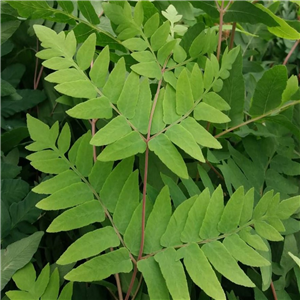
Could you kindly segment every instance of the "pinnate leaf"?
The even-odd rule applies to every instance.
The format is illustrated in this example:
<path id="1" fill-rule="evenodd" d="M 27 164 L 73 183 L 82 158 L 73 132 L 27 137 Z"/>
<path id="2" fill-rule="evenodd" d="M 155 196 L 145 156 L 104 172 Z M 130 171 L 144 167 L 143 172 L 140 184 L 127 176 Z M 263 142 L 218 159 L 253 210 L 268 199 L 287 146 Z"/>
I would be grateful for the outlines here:
<path id="1" fill-rule="evenodd" d="M 94 55 L 96 42 L 96 34 L 94 33 L 92 33 L 85 41 L 81 46 L 79 49 L 77 53 L 76 60 L 79 67 L 83 71 L 89 68 L 90 66 Z"/>
<path id="2" fill-rule="evenodd" d="M 132 263 L 130 259 L 128 250 L 126 248 L 123 248 L 107 253 L 91 259 L 78 267 L 69 272 L 64 278 L 71 281 L 86 282 L 99 281 L 104 279 L 108 277 L 113 274 L 120 273 L 129 273 L 132 269 Z"/>
<path id="3" fill-rule="evenodd" d="M 66 95 L 77 98 L 89 98 L 87 99 L 95 98 L 97 94 L 97 91 L 92 83 L 88 80 L 77 80 L 75 81 L 62 83 L 55 86 L 55 89 L 59 92 Z"/>
<path id="4" fill-rule="evenodd" d="M 60 258 L 58 259 L 57 264 L 62 265 L 66 265 L 87 258 L 94 256 L 111 247 L 115 247 L 119 246 L 120 242 L 114 230 L 111 226 L 106 226 L 106 227 L 94 230 L 85 234 L 68 247 L 66 251 L 62 254 Z"/>
<path id="5" fill-rule="evenodd" d="M 150 62 L 144 62 L 136 64 L 131 66 L 131 69 L 138 74 L 146 77 L 153 78 L 160 80 L 162 76 L 161 70 L 157 62 L 152 61 Z"/>
<path id="6" fill-rule="evenodd" d="M 144 153 L 146 149 L 146 144 L 138 132 L 134 131 L 133 131 L 128 134 L 115 142 L 107 146 L 100 154 L 97 158 L 98 160 L 103 161 L 114 161 L 123 159 L 129 157 L 133 156 L 139 153 Z"/>
<path id="7" fill-rule="evenodd" d="M 186 69 L 184 69 L 180 74 L 177 82 L 176 89 L 176 110 L 179 115 L 183 115 L 187 113 L 188 111 L 192 109 L 194 103 L 192 90 L 191 86 Z"/>
<path id="8" fill-rule="evenodd" d="M 210 122 L 215 123 L 226 123 L 230 121 L 230 118 L 226 115 L 217 109 L 203 102 L 200 102 L 196 107 L 194 111 L 194 116 L 196 120 L 201 120 Z"/>
<path id="9" fill-rule="evenodd" d="M 170 32 L 170 25 L 169 21 L 166 21 L 154 32 L 150 39 L 150 42 L 153 50 L 155 51 L 162 47 L 165 43 Z M 149 20 L 148 21 L 149 23 Z"/>
<path id="10" fill-rule="evenodd" d="M 187 169 L 185 164 L 180 154 L 176 148 L 167 137 L 166 135 L 162 134 L 159 135 L 151 139 L 148 144 L 150 150 L 154 152 L 167 167 L 173 172 L 180 177 L 185 178 L 187 179 L 188 177 Z"/>

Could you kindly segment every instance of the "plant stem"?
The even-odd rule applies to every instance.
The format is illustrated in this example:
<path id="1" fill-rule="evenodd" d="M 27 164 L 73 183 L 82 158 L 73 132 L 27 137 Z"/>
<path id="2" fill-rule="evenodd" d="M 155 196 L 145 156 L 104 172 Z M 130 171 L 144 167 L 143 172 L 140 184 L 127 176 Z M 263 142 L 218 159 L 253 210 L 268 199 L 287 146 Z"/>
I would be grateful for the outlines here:
<path id="1" fill-rule="evenodd" d="M 278 300 L 275 288 L 272 280 L 271 283 L 272 284 L 270 284 L 272 292 L 274 299 L 274 300 Z"/>
<path id="2" fill-rule="evenodd" d="M 132 295 L 132 300 L 134 300 L 136 297 L 142 283 L 143 276 L 141 274 L 137 288 L 133 296 Z"/>
<path id="3" fill-rule="evenodd" d="M 118 293 L 119 300 L 123 300 L 123 296 L 121 284 L 120 277 L 118 273 L 114 274 L 116 281 Z M 110 248 L 111 253 L 113 251 L 115 250 L 112 248 Z"/>
<path id="4" fill-rule="evenodd" d="M 245 125 L 252 123 L 279 111 L 280 112 L 289 107 L 298 104 L 300 104 L 300 100 L 295 100 L 297 101 L 293 101 L 285 105 L 283 105 L 280 109 L 276 108 L 266 113 L 255 118 L 251 119 L 233 127 L 226 130 L 214 136 L 216 138 L 218 138 L 228 133 Z"/>
<path id="5" fill-rule="evenodd" d="M 300 41 L 300 40 L 297 40 L 286 57 L 283 63 L 283 65 L 286 65 L 289 59 L 297 47 Z"/>
<path id="6" fill-rule="evenodd" d="M 96 122 L 99 120 L 97 119 L 93 119 L 89 121 L 91 125 L 92 134 L 92 138 L 95 134 L 96 128 Z M 96 146 L 94 146 L 93 144 L 93 156 L 94 164 L 97 160 Z"/>
<path id="7" fill-rule="evenodd" d="M 221 49 L 222 35 L 223 20 L 224 12 L 225 14 L 224 7 L 224 1 L 221 2 L 221 7 L 219 7 L 219 5 L 217 1 L 216 0 L 217 5 L 220 15 L 219 32 L 218 43 L 217 54 L 217 58 L 219 61 Z"/>
<path id="8" fill-rule="evenodd" d="M 230 39 L 229 49 L 230 51 L 233 47 L 234 41 L 234 39 L 236 28 L 236 22 L 233 22 L 231 34 Z"/>

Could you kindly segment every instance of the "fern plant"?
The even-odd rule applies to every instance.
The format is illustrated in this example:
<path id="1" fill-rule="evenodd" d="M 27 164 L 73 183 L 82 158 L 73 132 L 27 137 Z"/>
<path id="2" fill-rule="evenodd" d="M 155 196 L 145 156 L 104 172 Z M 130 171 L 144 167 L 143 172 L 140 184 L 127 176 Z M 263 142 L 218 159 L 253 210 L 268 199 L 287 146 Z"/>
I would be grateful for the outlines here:
<path id="1" fill-rule="evenodd" d="M 286 67 L 277 66 L 265 73 L 256 88 L 249 111 L 251 119 L 243 123 L 243 107 L 230 107 L 231 103 L 222 97 L 222 91 L 235 74 L 237 62 L 241 59 L 241 48 L 225 49 L 219 63 L 220 51 L 218 33 L 213 29 L 201 29 L 191 42 L 186 26 L 179 23 L 182 17 L 172 5 L 162 13 L 166 19 L 163 23 L 158 13 L 149 14 L 144 8 L 143 2 L 137 2 L 133 11 L 128 2 L 102 4 L 105 14 L 110 20 L 117 36 L 114 40 L 127 51 L 134 63 L 128 66 L 124 57 L 118 58 L 108 45 L 99 51 L 96 45 L 101 37 L 92 32 L 79 47 L 73 30 L 58 33 L 46 27 L 35 24 L 34 29 L 44 49 L 37 53 L 46 68 L 55 70 L 44 79 L 52 83 L 64 99 L 77 98 L 77 104 L 66 112 L 73 118 L 89 121 L 91 128 L 71 145 L 71 131 L 67 122 L 60 131 L 58 122 L 50 127 L 28 114 L 27 121 L 29 132 L 33 143 L 25 147 L 34 153 L 26 157 L 34 168 L 54 176 L 33 188 L 34 193 L 50 195 L 38 203 L 37 207 L 46 211 L 61 211 L 46 230 L 50 233 L 73 230 L 97 223 L 95 228 L 77 239 L 62 255 L 56 263 L 60 265 L 77 264 L 64 278 L 72 282 L 101 282 L 115 274 L 119 299 L 134 297 L 146 289 L 150 299 L 190 299 L 189 283 L 193 282 L 212 299 L 227 299 L 220 280 L 221 276 L 235 284 L 251 288 L 257 286 L 244 271 L 244 265 L 259 269 L 262 281 L 262 290 L 268 289 L 271 283 L 272 273 L 269 241 L 282 241 L 285 228 L 283 222 L 300 210 L 300 197 L 296 196 L 281 200 L 280 195 L 271 191 L 257 196 L 255 189 L 240 186 L 229 198 L 221 185 L 215 189 L 210 186 L 200 191 L 192 179 L 186 162 L 193 160 L 205 163 L 210 149 L 229 147 L 224 140 L 220 142 L 217 138 L 245 125 L 279 113 L 299 103 L 290 92 L 295 83 L 288 81 Z M 172 179 L 162 173 L 164 184 L 160 190 L 154 189 L 147 181 L 153 160 L 164 164 L 171 176 L 181 179 L 189 194 L 188 199 L 177 194 Z M 277 24 L 264 9 L 251 4 L 251 9 L 260 9 L 260 13 Z M 215 137 L 204 127 L 207 122 L 215 127 Z M 126 288 L 119 275 L 130 273 Z M 264 85 L 277 80 L 279 84 L 274 88 Z M 9 299 L 17 299 L 16 294 L 7 292 Z"/>

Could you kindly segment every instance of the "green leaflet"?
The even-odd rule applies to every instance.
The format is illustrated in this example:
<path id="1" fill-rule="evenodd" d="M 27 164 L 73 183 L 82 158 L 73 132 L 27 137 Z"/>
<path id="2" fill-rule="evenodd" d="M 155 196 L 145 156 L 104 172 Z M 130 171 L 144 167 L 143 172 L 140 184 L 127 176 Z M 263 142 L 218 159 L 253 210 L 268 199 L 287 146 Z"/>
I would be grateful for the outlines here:
<path id="1" fill-rule="evenodd" d="M 15 300 L 38 300 L 38 298 L 33 298 L 33 297 L 29 292 L 23 291 L 9 291 L 5 294 L 10 298 L 8 299 Z"/>
<path id="2" fill-rule="evenodd" d="M 112 226 L 108 226 L 103 228 L 102 228 L 89 232 L 85 234 L 68 247 L 68 248 L 60 257 L 57 262 L 57 264 L 62 265 L 66 265 L 87 258 L 97 255 L 107 249 L 111 247 L 115 247 L 119 246 L 120 242 Z"/>
<path id="3" fill-rule="evenodd" d="M 287 219 L 299 209 L 300 205 L 300 197 L 298 196 L 297 196 L 281 201 L 277 207 L 276 216 L 283 220 Z"/>
<path id="4" fill-rule="evenodd" d="M 152 122 L 151 129 L 150 131 L 151 135 L 155 134 L 164 129 L 166 125 L 165 124 L 163 118 L 163 102 L 165 91 L 164 87 L 159 90 L 159 93 L 156 106 L 155 108 L 153 117 Z"/>
<path id="5" fill-rule="evenodd" d="M 156 13 L 148 19 L 144 25 L 144 32 L 146 37 L 149 38 L 150 38 L 157 29 L 159 25 L 159 20 L 160 18 L 158 13 Z"/>
<path id="6" fill-rule="evenodd" d="M 183 115 L 185 114 L 193 108 L 194 102 L 193 94 L 190 81 L 186 69 L 184 69 L 180 74 L 177 82 L 176 89 L 176 111 L 179 115 Z"/>
<path id="7" fill-rule="evenodd" d="M 57 299 L 58 297 L 60 284 L 59 279 L 59 273 L 57 268 L 55 268 L 50 277 L 50 279 L 45 291 L 41 298 L 41 300 L 46 300 Z"/>
<path id="8" fill-rule="evenodd" d="M 14 273 L 18 270 L 25 266 L 31 259 L 34 254 L 37 250 L 42 237 L 45 232 L 39 231 L 25 238 L 19 240 L 11 244 L 5 249 L 1 250 L 1 290 L 4 288 L 11 278 Z"/>
<path id="9" fill-rule="evenodd" d="M 97 160 L 94 164 L 92 169 L 88 177 L 88 179 L 90 183 L 93 187 L 97 193 L 99 193 L 106 179 L 110 173 L 112 169 L 113 165 L 113 162 L 101 162 Z"/>
<path id="10" fill-rule="evenodd" d="M 148 144 L 150 150 L 154 152 L 167 167 L 173 172 L 180 177 L 188 179 L 188 174 L 186 166 L 181 156 L 178 151 L 168 138 L 163 134 L 161 134 L 151 139 Z"/>
<path id="11" fill-rule="evenodd" d="M 107 45 L 101 52 L 95 61 L 89 73 L 89 75 L 93 83 L 99 88 L 103 88 L 104 84 L 105 84 L 110 60 L 110 55 L 109 48 Z"/>
<path id="12" fill-rule="evenodd" d="M 201 248 L 208 259 L 215 269 L 225 277 L 236 284 L 248 287 L 255 287 L 254 283 L 247 276 L 242 270 L 239 266 L 236 261 L 231 255 L 222 243 L 218 241 L 214 241 L 206 244 Z"/>
<path id="13" fill-rule="evenodd" d="M 251 220 L 253 211 L 254 201 L 254 188 L 253 188 L 249 190 L 244 197 L 244 202 L 240 218 L 240 226 L 245 224 Z"/>
<path id="14" fill-rule="evenodd" d="M 73 282 L 70 282 L 66 284 L 62 290 L 58 299 L 59 300 L 70 300 L 72 299 L 73 289 Z"/>
<path id="15" fill-rule="evenodd" d="M 98 146 L 107 145 L 112 143 L 120 139 L 124 136 L 131 132 L 131 128 L 127 122 L 125 117 L 121 116 L 117 116 L 117 117 L 113 119 L 106 125 L 97 132 L 92 138 L 90 142 L 93 145 Z"/>
<path id="16" fill-rule="evenodd" d="M 100 154 L 97 158 L 98 160 L 103 161 L 114 161 L 123 159 L 129 157 L 133 156 L 139 153 L 144 153 L 146 149 L 146 144 L 138 132 L 134 131 L 133 131 L 128 134 L 115 142 L 107 146 Z"/>
<path id="17" fill-rule="evenodd" d="M 99 24 L 100 22 L 99 18 L 93 6 L 90 1 L 79 1 L 78 3 L 78 7 L 80 11 L 87 20 L 93 24 Z"/>
<path id="18" fill-rule="evenodd" d="M 36 272 L 32 263 L 28 263 L 28 264 L 23 267 L 23 268 L 19 270 L 13 275 L 13 279 L 16 285 L 20 290 L 29 291 L 30 291 L 35 282 L 36 278 Z"/>
<path id="19" fill-rule="evenodd" d="M 244 203 L 244 189 L 245 188 L 241 187 L 240 188 L 236 190 L 227 203 L 224 209 L 220 220 L 218 224 L 218 230 L 222 233 L 226 233 L 234 231 L 238 226 L 239 224 L 242 211 Z"/>
<path id="20" fill-rule="evenodd" d="M 206 211 L 204 219 L 202 225 L 200 229 L 199 234 L 202 239 L 207 239 L 211 238 L 216 237 L 220 234 L 217 228 L 218 223 L 223 212 L 224 207 L 224 203 L 223 194 L 220 184 L 212 195 Z"/>
<path id="21" fill-rule="evenodd" d="M 60 70 L 69 68 L 75 66 L 75 63 L 71 60 L 65 58 L 59 57 L 53 57 L 51 58 L 46 60 L 41 64 L 45 67 L 54 70 Z"/>
<path id="22" fill-rule="evenodd" d="M 264 251 L 268 251 L 268 248 L 263 240 L 252 228 L 248 227 L 247 227 L 239 231 L 239 236 L 249 245 L 257 250 Z"/>
<path id="23" fill-rule="evenodd" d="M 103 118 L 108 119 L 112 118 L 112 108 L 110 102 L 108 98 L 104 96 L 101 96 L 103 97 L 88 100 L 82 103 L 78 104 L 74 107 L 73 108 L 68 110 L 67 112 L 71 117 L 81 119 L 87 119 L 85 120 Z"/>
<path id="24" fill-rule="evenodd" d="M 69 150 L 71 141 L 71 135 L 70 128 L 67 122 L 62 129 L 57 142 L 58 148 L 60 152 L 64 154 Z"/>
<path id="25" fill-rule="evenodd" d="M 123 187 L 118 199 L 113 217 L 114 222 L 120 233 L 124 234 L 133 214 L 135 210 L 139 204 L 140 193 L 139 188 L 139 177 L 138 179 L 139 174 L 138 170 L 137 170 L 130 174 Z"/>
<path id="26" fill-rule="evenodd" d="M 166 229 L 160 240 L 161 245 L 167 247 L 179 245 L 181 244 L 181 232 L 183 231 L 189 211 L 194 203 L 197 197 L 198 196 L 194 196 L 179 205 L 171 217 Z"/>
<path id="27" fill-rule="evenodd" d="M 167 248 L 166 250 L 159 253 L 154 256 L 154 258 L 158 263 L 163 276 L 166 282 L 169 291 L 173 299 L 180 300 L 190 299 L 186 278 L 183 267 L 180 261 L 176 259 L 177 255 L 176 250 L 172 248 Z"/>
<path id="28" fill-rule="evenodd" d="M 122 248 L 106 254 L 104 254 L 99 256 L 91 259 L 78 267 L 70 271 L 64 278 L 71 281 L 86 282 L 99 281 L 104 279 L 108 277 L 113 274 L 120 273 L 129 273 L 132 269 L 132 263 L 130 259 L 128 249 Z"/>
<path id="29" fill-rule="evenodd" d="M 287 70 L 285 66 L 276 66 L 271 69 L 265 72 L 261 79 L 258 82 L 255 89 L 250 109 L 249 113 L 254 116 L 264 114 L 269 111 L 277 107 L 281 104 L 281 98 L 284 90 L 285 90 L 287 82 Z"/>
<path id="30" fill-rule="evenodd" d="M 165 43 L 170 32 L 170 25 L 169 21 L 166 21 L 153 33 L 150 39 L 150 43 L 153 50 L 155 51 L 162 47 Z M 145 28 L 145 32 L 146 34 L 146 30 Z M 149 23 L 149 20 L 148 21 Z M 146 25 L 145 26 L 146 28 Z"/>
<path id="31" fill-rule="evenodd" d="M 160 241 L 162 235 L 165 231 L 171 217 L 172 211 L 171 203 L 170 199 L 169 190 L 166 185 L 160 192 L 156 199 L 152 210 L 147 221 L 145 232 L 144 253 L 152 253 L 161 249 L 162 247 Z"/>
<path id="32" fill-rule="evenodd" d="M 174 48 L 173 53 L 173 57 L 176 62 L 181 63 L 185 61 L 187 57 L 187 54 L 183 47 L 181 47 L 178 43 Z M 184 28 L 183 26 L 182 28 Z"/>
<path id="33" fill-rule="evenodd" d="M 157 62 L 152 61 L 150 62 L 144 62 L 136 64 L 131 66 L 131 69 L 138 74 L 145 77 L 154 78 L 158 80 L 160 80 L 162 76 L 162 73 L 160 68 Z"/>
<path id="34" fill-rule="evenodd" d="M 96 34 L 94 33 L 92 33 L 85 41 L 81 46 L 78 51 L 76 56 L 76 60 L 79 67 L 83 71 L 89 68 L 91 64 L 92 60 L 94 56 L 96 41 Z"/>
<path id="35" fill-rule="evenodd" d="M 74 9 L 74 6 L 72 2 L 61 1 L 57 1 L 60 7 L 65 11 L 69 13 L 72 13 Z"/>
<path id="36" fill-rule="evenodd" d="M 119 163 L 108 176 L 100 192 L 100 196 L 103 203 L 108 209 L 110 212 L 114 212 L 118 198 L 119 198 L 121 191 L 128 177 L 132 171 L 134 158 L 132 157 L 124 160 Z"/>
<path id="37" fill-rule="evenodd" d="M 75 81 L 80 80 L 86 80 L 86 76 L 78 70 L 74 68 L 69 68 L 71 69 L 63 69 L 52 73 L 45 77 L 45 81 L 46 80 L 53 83 L 62 83 Z"/>
<path id="38" fill-rule="evenodd" d="M 66 57 L 73 58 L 74 54 L 75 55 L 77 48 L 77 41 L 75 36 L 74 31 L 70 31 L 67 35 L 65 39 L 65 47 Z"/>
<path id="39" fill-rule="evenodd" d="M 103 88 L 103 93 L 112 103 L 116 104 L 118 100 L 124 85 L 125 81 L 126 68 L 125 67 L 125 61 L 123 57 L 117 62 L 117 63 L 112 71 L 109 76 Z"/>
<path id="40" fill-rule="evenodd" d="M 257 4 L 257 7 L 268 14 L 268 15 L 272 17 L 277 24 L 279 24 L 279 26 L 272 27 L 268 27 L 269 32 L 277 36 L 285 39 L 296 40 L 300 39 L 300 33 L 292 27 L 288 25 L 286 21 L 272 13 L 269 9 L 260 4 Z"/>
<path id="41" fill-rule="evenodd" d="M 26 114 L 27 120 L 27 124 L 29 133 L 32 140 L 44 143 L 45 145 L 50 146 L 55 143 L 57 136 L 56 136 L 55 140 L 49 140 L 50 138 L 50 131 L 49 126 L 48 126 L 44 123 L 28 114 Z"/>
<path id="42" fill-rule="evenodd" d="M 141 2 L 137 2 L 136 6 L 135 4 L 134 13 L 134 20 L 137 25 L 140 26 L 142 25 L 144 18 L 144 12 L 143 7 Z"/>
<path id="43" fill-rule="evenodd" d="M 169 300 L 169 294 L 168 289 L 157 262 L 155 261 L 153 257 L 149 257 L 149 258 L 141 260 L 139 260 L 137 265 L 140 272 L 142 272 L 144 278 L 146 283 L 150 299 L 160 299 Z"/>
<path id="44" fill-rule="evenodd" d="M 181 240 L 184 242 L 198 242 L 201 240 L 199 234 L 199 228 L 201 228 L 206 212 L 208 206 L 210 201 L 210 193 L 208 188 L 206 188 L 197 198 L 196 200 L 188 212 L 187 218 L 185 223 L 184 228 L 181 234 Z"/>
<path id="45" fill-rule="evenodd" d="M 197 120 L 201 120 L 210 122 L 215 123 L 225 123 L 230 122 L 230 118 L 226 115 L 217 109 L 203 102 L 200 102 L 196 107 L 194 111 L 194 118 Z"/>
<path id="46" fill-rule="evenodd" d="M 80 182 L 80 179 L 76 173 L 70 170 L 66 170 L 68 171 L 63 172 L 52 178 L 42 182 L 37 186 L 32 189 L 33 192 L 40 194 L 51 194 L 55 193 L 55 192 L 67 187 L 72 184 Z"/>
<path id="47" fill-rule="evenodd" d="M 283 239 L 283 238 L 279 232 L 272 226 L 266 222 L 262 220 L 255 220 L 254 222 L 254 226 L 257 233 L 262 237 L 267 239 L 271 241 L 282 241 Z"/>
<path id="48" fill-rule="evenodd" d="M 269 266 L 270 262 L 264 258 L 257 252 L 252 248 L 247 245 L 237 234 L 233 234 L 233 235 L 228 236 L 224 239 L 223 243 L 224 245 L 233 257 L 237 260 L 246 265 L 257 267 L 265 266 Z"/>
<path id="49" fill-rule="evenodd" d="M 189 179 L 181 179 L 181 180 L 183 184 L 187 190 L 190 197 L 197 195 L 198 196 L 200 192 L 200 190 L 197 185 L 190 176 Z"/>
<path id="50" fill-rule="evenodd" d="M 204 102 L 209 105 L 221 111 L 225 110 L 229 110 L 231 109 L 227 102 L 224 99 L 214 92 L 209 92 L 203 96 L 203 102 Z"/>
<path id="51" fill-rule="evenodd" d="M 263 196 L 257 204 L 254 209 L 253 214 L 253 219 L 259 219 L 267 212 L 269 205 L 272 200 L 273 196 L 273 191 L 270 191 L 263 195 Z"/>
<path id="52" fill-rule="evenodd" d="M 172 52 L 174 48 L 177 43 L 177 41 L 176 40 L 172 40 L 168 42 L 159 49 L 157 55 L 158 62 L 163 66 L 165 62 L 168 57 Z"/>
<path id="53" fill-rule="evenodd" d="M 148 45 L 143 39 L 139 38 L 132 38 L 125 40 L 123 43 L 123 45 L 127 48 L 131 50 L 142 51 L 144 51 L 147 47 L 148 49 Z"/>
<path id="54" fill-rule="evenodd" d="M 85 202 L 89 201 L 93 199 L 93 195 L 90 189 L 85 183 L 79 182 L 80 183 L 75 183 L 54 193 L 50 196 L 40 201 L 36 206 L 41 209 L 46 210 L 56 210 L 68 208 Z"/>
<path id="55" fill-rule="evenodd" d="M 183 250 L 184 264 L 189 274 L 194 282 L 202 289 L 203 289 L 206 294 L 215 299 L 222 300 L 226 300 L 225 294 L 219 281 L 215 273 L 202 250 L 201 250 L 197 244 L 191 243 L 186 247 L 181 249 Z"/>
<path id="56" fill-rule="evenodd" d="M 138 256 L 141 244 L 141 239 L 142 229 L 141 225 L 142 221 L 142 210 L 143 204 L 141 201 L 138 206 L 137 206 L 127 227 L 124 236 L 124 241 L 130 252 L 137 256 Z M 147 222 L 147 220 L 152 209 L 152 203 L 148 200 L 146 200 L 145 217 L 145 222 Z"/>
<path id="57" fill-rule="evenodd" d="M 32 161 L 30 164 L 36 169 L 42 172 L 52 174 L 58 174 L 63 172 L 69 169 L 70 167 L 68 163 L 64 160 L 60 158 L 55 158 L 57 159 L 48 159 L 44 160 Z"/>
<path id="58" fill-rule="evenodd" d="M 155 56 L 149 51 L 142 51 L 138 52 L 135 52 L 131 53 L 131 56 L 136 60 L 139 62 L 150 62 L 155 61 Z"/>
<path id="59" fill-rule="evenodd" d="M 205 162 L 201 149 L 197 143 L 196 142 L 192 134 L 180 124 L 176 124 L 168 129 L 165 134 L 167 135 L 167 136 L 172 142 L 183 150 L 188 154 L 197 160 L 202 161 L 200 162 Z"/>
<path id="60" fill-rule="evenodd" d="M 176 103 L 175 98 L 176 100 L 176 95 L 175 90 L 170 86 L 172 85 L 167 84 L 164 95 L 163 104 L 163 120 L 165 124 L 171 124 L 175 122 L 179 119 L 180 119 L 180 115 L 177 114 L 176 109 Z"/>
<path id="61" fill-rule="evenodd" d="M 97 94 L 97 91 L 92 83 L 88 80 L 77 80 L 75 81 L 62 83 L 55 86 L 55 89 L 59 92 L 66 95 L 77 98 L 89 98 L 87 99 L 95 98 Z"/>
<path id="62" fill-rule="evenodd" d="M 151 106 L 152 106 L 151 99 L 152 97 L 148 78 L 146 78 L 140 83 L 140 87 L 138 100 L 136 108 L 137 113 L 135 115 L 130 121 L 142 134 L 147 134 L 148 130 Z"/>
<path id="63" fill-rule="evenodd" d="M 298 86 L 298 81 L 297 76 L 293 75 L 288 79 L 287 84 L 287 85 L 282 95 L 282 104 L 283 104 L 291 99 L 291 98 L 297 91 L 299 87 Z"/>
<path id="64" fill-rule="evenodd" d="M 203 76 L 202 72 L 199 67 L 198 64 L 195 64 L 191 73 L 190 81 L 193 95 L 195 101 L 199 100 L 203 93 L 204 89 Z"/>
<path id="65" fill-rule="evenodd" d="M 122 91 L 119 98 L 117 102 L 118 107 L 120 111 L 126 118 L 130 119 L 134 117 L 136 111 L 136 107 L 138 99 L 139 93 L 139 77 L 136 73 L 132 72 L 131 72 L 127 78 Z"/>
<path id="66" fill-rule="evenodd" d="M 49 281 L 50 277 L 50 269 L 49 262 L 42 270 L 36 281 L 31 288 L 29 292 L 30 292 L 30 294 L 39 299 L 44 293 Z M 14 280 L 14 277 L 13 278 Z"/>
<path id="67" fill-rule="evenodd" d="M 49 227 L 48 226 L 47 232 L 53 232 L 68 231 L 74 229 L 80 228 L 96 222 L 100 222 L 104 221 L 105 217 L 104 211 L 99 201 L 95 200 L 90 201 L 86 202 L 68 210 L 64 212 L 53 220 Z"/>
<path id="68" fill-rule="evenodd" d="M 181 125 L 188 131 L 190 132 L 197 143 L 202 146 L 211 148 L 220 149 L 222 148 L 221 144 L 218 141 L 218 140 L 213 137 L 208 131 L 192 118 L 190 117 L 189 117 L 185 119 L 179 124 Z"/>

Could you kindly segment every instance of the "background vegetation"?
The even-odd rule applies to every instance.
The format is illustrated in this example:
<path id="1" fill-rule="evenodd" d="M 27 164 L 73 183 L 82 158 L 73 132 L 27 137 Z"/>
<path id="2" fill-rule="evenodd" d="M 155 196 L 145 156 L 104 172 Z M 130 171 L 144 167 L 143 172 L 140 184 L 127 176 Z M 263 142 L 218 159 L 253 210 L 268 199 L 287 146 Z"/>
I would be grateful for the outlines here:
<path id="1" fill-rule="evenodd" d="M 233 205 L 235 197 L 245 202 L 266 203 L 254 208 L 254 215 L 269 216 L 268 223 L 270 230 L 255 228 L 268 250 L 264 251 L 250 244 L 270 265 L 261 260 L 249 265 L 243 261 L 234 269 L 219 269 L 210 261 L 227 299 L 300 299 L 300 271 L 299 266 L 300 238 L 299 181 L 300 167 L 300 92 L 299 88 L 300 50 L 299 2 L 295 1 L 233 1 L 168 1 L 138 2 L 64 1 L 1 1 L 1 234 L 2 276 L 1 281 L 2 299 L 74 299 L 157 299 L 152 295 L 171 295 L 173 299 L 217 299 L 221 292 L 194 278 L 192 268 L 184 261 L 185 269 L 165 260 L 173 256 L 173 262 L 186 257 L 183 250 L 175 260 L 173 244 L 168 239 L 172 232 L 191 234 L 192 230 L 178 228 L 188 223 L 188 213 L 199 194 L 208 201 L 224 198 L 228 213 L 223 213 L 226 227 L 230 218 L 234 218 L 237 207 Z M 141 258 L 141 232 L 147 231 L 141 217 L 146 208 L 127 207 L 118 214 L 108 203 L 126 198 L 141 200 L 154 204 L 160 199 L 172 199 L 172 207 L 165 204 L 165 213 L 170 208 L 170 216 L 158 215 L 149 236 L 155 237 L 154 228 L 171 224 L 169 229 L 158 248 L 167 247 L 167 258 L 156 256 L 156 261 L 144 260 L 156 265 L 119 268 L 108 265 L 112 272 L 100 279 L 64 280 L 64 276 L 91 257 L 108 252 L 110 248 L 122 250 L 110 231 L 90 248 L 107 241 L 107 245 L 88 256 L 58 264 L 67 248 L 85 234 L 109 228 L 109 219 L 100 218 L 81 226 L 62 229 L 66 220 L 50 233 L 49 226 L 67 207 L 50 208 L 41 201 L 62 187 L 57 186 L 60 181 L 75 184 L 77 179 L 62 176 L 54 183 L 54 189 L 40 185 L 33 193 L 32 188 L 62 172 L 38 164 L 37 156 L 29 156 L 32 152 L 55 147 L 60 151 L 63 147 L 72 163 L 72 151 L 76 152 L 73 164 L 92 185 L 117 223 L 116 216 L 127 214 L 131 223 L 116 232 L 124 236 L 133 262 Z M 43 61 L 60 54 L 42 53 L 43 47 L 55 52 L 60 45 L 57 34 L 63 31 L 67 34 L 75 32 L 77 51 L 75 63 L 79 70 L 88 70 L 92 59 L 95 63 L 98 56 L 106 67 L 104 74 L 89 75 L 94 82 L 100 75 L 99 89 L 112 97 L 115 90 L 122 92 L 125 79 L 118 85 L 113 78 L 111 88 L 103 86 L 107 76 L 118 66 L 148 78 L 150 98 L 158 102 L 150 131 L 148 130 L 149 116 L 140 102 L 139 107 L 140 117 L 133 121 L 126 109 L 130 103 L 128 97 L 114 105 L 138 130 L 144 138 L 147 148 L 142 144 L 126 154 L 123 141 L 113 149 L 101 140 L 103 135 L 96 135 L 92 147 L 89 143 L 94 133 L 118 117 L 118 111 L 101 112 L 99 116 L 82 115 L 88 108 L 76 105 L 83 103 L 91 88 L 79 93 L 74 86 L 60 90 L 56 84 L 64 82 L 63 73 L 51 78 L 52 71 L 70 67 L 56 67 Z M 187 149 L 186 144 L 176 140 L 176 136 L 184 136 L 179 129 L 159 136 L 167 136 L 178 149 L 179 156 L 172 163 L 167 159 L 173 155 L 160 152 L 165 147 L 150 144 L 150 139 L 189 111 L 184 100 L 189 92 L 194 98 L 201 81 L 192 82 L 192 74 L 195 62 L 202 75 L 215 83 L 210 89 L 205 83 L 204 89 L 216 103 L 215 110 L 206 116 L 199 112 L 190 115 L 211 134 L 204 140 L 196 140 L 203 150 Z M 51 135 L 46 123 L 56 135 L 52 144 L 40 149 L 35 143 L 51 139 Z M 144 257 L 158 250 L 150 243 L 156 238 L 146 240 Z M 241 270 L 249 277 L 243 281 L 236 280 L 229 275 Z M 133 78 L 127 89 L 131 93 L 141 84 Z M 175 219 L 182 220 L 183 225 L 172 225 L 171 210 Z M 176 99 L 176 107 L 166 104 L 169 98 Z M 164 271 L 173 269 L 176 276 L 172 278 Z M 217 216 L 218 207 L 216 202 L 212 210 Z M 212 104 L 212 99 L 207 96 L 205 104 Z M 61 142 L 55 143 L 58 136 L 58 122 Z M 70 130 L 70 144 L 67 135 L 67 125 Z M 151 54 L 158 63 L 152 65 Z M 156 106 L 149 100 L 149 109 Z M 185 239 L 178 242 L 190 242 L 190 237 Z M 222 206 L 217 222 L 221 221 Z M 94 32 L 96 48 L 92 42 Z M 145 181 L 145 168 L 149 177 Z M 279 202 L 287 199 L 294 199 L 289 202 Z M 150 42 L 146 46 L 140 40 Z M 35 118 L 26 117 L 26 112 Z M 155 31 L 166 25 L 155 35 Z M 143 35 L 136 28 L 142 28 Z M 249 284 L 248 279 L 257 286 Z"/>

